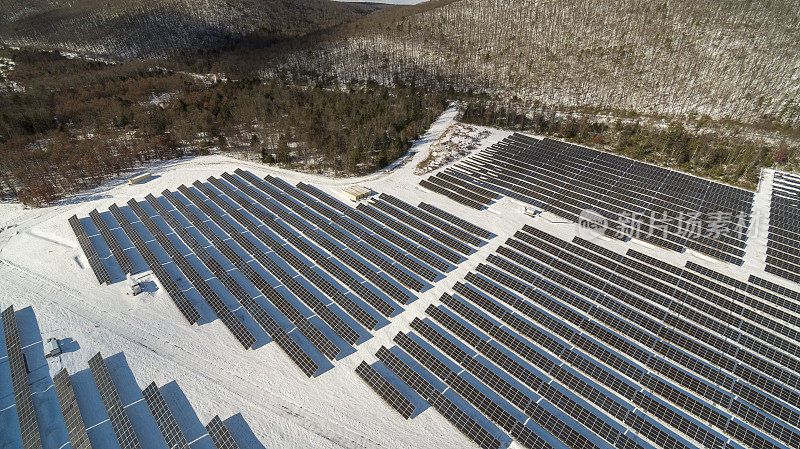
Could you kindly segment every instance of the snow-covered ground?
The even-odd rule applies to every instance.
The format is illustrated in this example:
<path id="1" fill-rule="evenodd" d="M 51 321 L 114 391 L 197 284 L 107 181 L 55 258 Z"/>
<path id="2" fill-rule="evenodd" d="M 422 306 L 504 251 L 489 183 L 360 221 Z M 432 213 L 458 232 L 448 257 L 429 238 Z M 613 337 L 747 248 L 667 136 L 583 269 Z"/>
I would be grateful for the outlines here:
<path id="1" fill-rule="evenodd" d="M 457 112 L 449 108 L 415 146 L 409 157 L 387 170 L 357 179 L 337 179 L 297 173 L 220 156 L 207 156 L 154 164 L 145 168 L 157 176 L 143 184 L 131 186 L 122 178 L 46 208 L 27 210 L 15 204 L 0 204 L 0 308 L 13 304 L 18 311 L 32 305 L 42 337 L 71 338 L 79 349 L 49 361 L 50 375 L 65 366 L 72 374 L 78 391 L 91 390 L 91 376 L 86 374 L 88 359 L 97 352 L 117 358 L 115 366 L 129 367 L 140 390 L 153 380 L 159 385 L 175 385 L 194 409 L 196 419 L 205 424 L 217 413 L 225 420 L 240 413 L 247 426 L 240 426 L 237 436 L 252 434 L 261 443 L 246 447 L 471 447 L 471 443 L 434 410 L 429 408 L 410 421 L 403 420 L 353 373 L 362 359 L 371 364 L 380 345 L 390 346 L 397 331 L 408 331 L 412 318 L 423 315 L 425 309 L 526 223 L 568 240 L 578 233 L 577 226 L 545 213 L 533 218 L 523 214 L 524 205 L 504 197 L 485 211 L 475 211 L 419 187 L 420 176 L 414 174 L 415 165 L 427 157 L 431 144 L 456 120 Z M 86 217 L 93 208 L 104 212 L 113 203 L 120 204 L 184 184 L 229 172 L 241 167 L 261 177 L 269 173 L 293 184 L 303 181 L 341 198 L 340 189 L 356 183 L 393 195 L 409 203 L 428 202 L 493 232 L 497 236 L 391 320 L 390 324 L 374 332 L 374 337 L 356 347 L 358 352 L 334 363 L 335 367 L 313 379 L 306 378 L 272 342 L 250 351 L 242 350 L 219 320 L 199 326 L 189 326 L 163 291 L 131 297 L 124 282 L 98 286 L 66 220 L 72 215 Z M 755 263 L 744 270 L 690 252 L 678 254 L 635 241 L 628 243 L 602 238 L 604 246 L 623 252 L 630 246 L 679 266 L 691 259 L 736 278 L 746 279 L 750 271 L 787 286 L 787 282 L 757 271 Z M 475 152 L 507 137 L 510 132 L 480 128 L 488 132 L 475 148 Z M 90 435 L 108 434 L 108 424 L 89 416 Z M 0 373 L 0 407 L 7 403 L 8 383 Z M 41 407 L 40 420 L 53 420 L 58 409 Z M 0 435 L 13 412 L 0 410 Z M 57 448 L 65 442 L 54 437 L 45 442 L 45 449 Z M 210 447 L 206 438 L 192 443 L 193 448 Z M 135 393 L 122 397 L 126 405 L 136 401 Z M 46 389 L 46 382 L 32 387 Z M 193 417 L 188 407 L 182 411 Z"/>
<path id="2" fill-rule="evenodd" d="M 9 81 L 8 78 L 9 73 L 14 70 L 15 66 L 15 62 L 10 58 L 0 57 L 0 90 L 8 90 L 18 92 L 25 89 L 17 83 L 13 81 Z"/>
<path id="3" fill-rule="evenodd" d="M 423 175 L 436 170 L 446 165 L 454 163 L 475 150 L 482 140 L 486 138 L 491 134 L 489 130 L 479 128 L 475 126 L 459 123 L 454 123 L 429 147 L 428 156 L 419 161 L 416 166 L 415 174 L 419 175 Z"/>

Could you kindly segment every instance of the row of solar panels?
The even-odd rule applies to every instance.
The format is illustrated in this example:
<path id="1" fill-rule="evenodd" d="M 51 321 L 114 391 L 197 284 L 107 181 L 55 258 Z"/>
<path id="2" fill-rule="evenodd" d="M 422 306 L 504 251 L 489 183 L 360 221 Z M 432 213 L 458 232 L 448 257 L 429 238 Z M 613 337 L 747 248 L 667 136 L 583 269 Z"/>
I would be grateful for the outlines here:
<path id="1" fill-rule="evenodd" d="M 22 351 L 14 308 L 11 306 L 2 312 L 2 322 L 10 368 L 14 395 L 23 449 L 42 449 L 40 430 L 29 387 L 27 365 Z M 101 354 L 98 353 L 87 362 L 116 439 L 122 449 L 139 449 L 141 444 L 127 414 L 116 387 Z M 92 439 L 87 431 L 67 369 L 62 369 L 52 379 L 55 392 L 58 399 L 70 444 L 73 449 L 89 449 L 93 446 Z M 144 399 L 167 447 L 174 449 L 188 449 L 189 445 L 169 407 L 154 381 L 142 393 Z M 235 449 L 239 447 L 228 430 L 217 415 L 205 428 L 217 449 Z M 102 447 L 95 442 L 94 447 Z"/>
<path id="2" fill-rule="evenodd" d="M 766 263 L 766 271 L 770 273 L 800 284 L 800 177 L 791 174 L 776 171 L 774 175 L 770 213 L 770 217 Z"/>
<path id="3" fill-rule="evenodd" d="M 708 201 L 710 182 L 682 175 L 679 183 L 669 181 L 676 173 L 630 160 L 612 161 L 629 163 L 621 174 L 613 165 L 599 169 L 597 159 L 606 154 L 553 141 L 545 140 L 535 146 L 536 158 L 528 157 L 530 150 L 492 154 L 492 160 L 500 159 L 506 161 L 506 168 L 514 176 L 535 174 L 538 179 L 537 187 L 549 200 L 549 204 L 578 217 L 585 208 L 595 210 L 608 218 L 611 226 L 609 234 L 616 237 L 627 237 L 634 231 L 644 239 L 679 252 L 686 246 L 726 260 L 725 252 L 740 258 L 743 254 L 744 239 L 749 221 L 749 210 L 732 210 L 731 206 Z M 687 223 L 698 212 L 700 224 L 713 225 L 720 234 L 717 239 L 709 238 L 699 232 L 692 232 L 688 240 L 677 223 L 659 223 L 654 227 L 650 222 L 665 214 L 671 218 L 685 216 Z M 564 146 L 569 150 L 576 149 L 587 152 L 585 159 L 547 164 L 537 158 L 544 158 L 545 149 L 552 147 L 553 158 L 564 159 Z M 713 212 L 723 212 L 711 222 Z M 693 184 L 700 184 L 697 189 L 686 189 Z M 667 179 L 658 179 L 659 173 L 667 175 Z"/>
<path id="4" fill-rule="evenodd" d="M 73 215 L 68 221 L 78 241 L 81 248 L 86 256 L 88 262 L 95 276 L 100 284 L 106 283 L 110 283 L 111 279 L 107 271 L 94 248 L 91 244 L 89 238 L 84 230 L 81 226 L 76 215 Z"/>
<path id="5" fill-rule="evenodd" d="M 689 248 L 731 263 L 741 264 L 749 228 L 753 194 L 743 190 L 602 152 L 548 139 L 540 140 L 516 134 L 447 170 L 448 175 L 485 192 L 512 197 L 577 222 L 589 210 L 604 217 L 607 222 L 606 234 L 619 239 L 637 238 L 679 252 Z"/>
<path id="6" fill-rule="evenodd" d="M 756 277 L 743 282 L 691 262 L 683 269 L 630 249 L 625 256 L 581 238 L 568 242 L 527 226 L 454 287 L 454 294 L 444 294 L 438 307 L 430 306 L 427 319 L 415 319 L 411 326 L 415 333 L 397 335 L 394 353 L 405 361 L 403 365 L 388 358 L 386 348 L 369 370 L 363 363 L 358 371 L 368 384 L 407 419 L 431 396 L 431 389 L 443 393 L 470 418 L 453 423 L 482 447 L 500 447 L 509 436 L 527 447 L 560 447 L 765 448 L 800 447 L 800 314 L 800 294 Z"/>
<path id="7" fill-rule="evenodd" d="M 493 201 L 499 198 L 499 194 L 493 191 L 479 186 L 472 182 L 469 176 L 466 176 L 457 170 L 451 169 L 447 169 L 439 173 L 426 179 L 421 181 L 420 185 L 425 188 L 432 191 L 446 196 L 460 203 L 472 208 L 479 210 L 483 210 Z"/>
<path id="8" fill-rule="evenodd" d="M 114 221 L 94 211 L 89 215 L 100 233 L 87 253 L 109 252 L 108 263 L 118 260 L 121 270 L 134 271 L 132 259 L 138 252 L 190 324 L 198 322 L 201 316 L 192 299 L 192 288 L 203 299 L 245 349 L 256 343 L 255 328 L 247 328 L 251 320 L 282 348 L 308 377 L 315 375 L 322 361 L 302 349 L 305 339 L 327 359 L 336 360 L 344 344 L 354 346 L 414 298 L 414 294 L 444 275 L 490 238 L 491 234 L 431 206 L 416 208 L 388 194 L 354 209 L 313 187 L 301 184 L 296 188 L 272 176 L 262 180 L 241 169 L 235 175 L 224 173 L 221 179 L 209 178 L 207 184 L 196 181 L 191 189 L 182 185 L 177 192 L 163 191 L 161 199 L 149 194 L 141 204 L 132 199 L 126 204 L 133 217 L 115 205 L 109 208 Z M 230 265 L 248 281 L 240 284 L 240 277 L 225 266 Z M 76 218 L 76 226 L 85 234 Z M 261 294 L 253 297 L 253 288 Z"/>

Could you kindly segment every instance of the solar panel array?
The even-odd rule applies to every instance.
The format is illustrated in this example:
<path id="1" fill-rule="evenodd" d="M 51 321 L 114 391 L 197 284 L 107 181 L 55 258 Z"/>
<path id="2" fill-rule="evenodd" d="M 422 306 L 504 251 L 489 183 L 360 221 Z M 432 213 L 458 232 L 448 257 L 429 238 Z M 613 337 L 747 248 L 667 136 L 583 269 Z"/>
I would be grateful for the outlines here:
<path id="1" fill-rule="evenodd" d="M 432 191 L 446 196 L 466 206 L 479 210 L 485 209 L 491 202 L 500 196 L 497 192 L 481 187 L 469 176 L 464 175 L 459 169 L 449 168 L 437 174 L 421 181 L 420 185 L 425 188 Z"/>
<path id="2" fill-rule="evenodd" d="M 130 261 L 126 255 L 123 249 L 113 234 L 105 221 L 96 209 L 90 212 L 90 217 L 112 254 L 114 259 L 121 269 L 126 274 L 133 273 L 133 267 Z"/>
<path id="3" fill-rule="evenodd" d="M 497 427 L 481 424 L 480 428 L 495 438 L 504 433 L 526 447 L 546 447 L 556 438 L 567 447 L 754 448 L 800 447 L 800 293 L 753 276 L 745 282 L 692 262 L 681 268 L 632 249 L 623 255 L 578 237 L 568 242 L 527 225 L 445 294 L 426 310 L 427 317 L 414 318 L 410 332 L 396 334 L 394 352 L 382 347 L 377 359 L 429 403 L 435 390 L 450 395 L 473 420 L 481 416 Z M 413 366 L 396 357 L 401 351 L 417 363 Z M 437 379 L 446 389 L 434 385 L 430 379 Z"/>
<path id="4" fill-rule="evenodd" d="M 432 215 L 463 229 L 476 236 L 485 239 L 490 239 L 493 235 L 489 231 L 479 227 L 461 218 L 440 209 L 435 206 L 422 202 L 418 206 L 420 209 Z"/>
<path id="5" fill-rule="evenodd" d="M 604 232 L 610 236 L 626 240 L 633 237 L 679 252 L 689 248 L 727 262 L 742 265 L 754 194 L 747 191 L 614 155 L 550 139 L 539 140 L 519 134 L 515 134 L 453 167 L 445 170 L 446 174 L 495 194 L 507 196 L 576 222 L 591 218 L 608 225 Z"/>
<path id="6" fill-rule="evenodd" d="M 387 194 L 355 209 L 318 189 L 301 183 L 296 188 L 275 177 L 259 178 L 243 170 L 177 188 L 177 192 L 163 191 L 161 199 L 149 194 L 144 202 L 128 201 L 129 214 L 113 204 L 110 212 L 188 321 L 195 323 L 201 317 L 190 300 L 197 292 L 246 349 L 256 340 L 238 314 L 246 312 L 286 353 L 309 378 L 319 370 L 318 354 L 334 361 L 347 345 L 355 346 L 397 313 L 421 291 L 450 271 L 494 235 L 438 209 L 422 210 Z M 123 271 L 135 270 L 120 243 L 113 238 L 111 220 L 94 210 L 90 215 Z M 171 276 L 166 268 L 174 265 L 192 287 L 179 287 L 180 278 Z M 319 352 L 303 350 L 305 340 Z M 251 285 L 262 294 L 254 297 L 249 293 Z M 147 232 L 134 227 L 133 215 Z M 169 259 L 157 259 L 162 249 Z M 212 277 L 204 278 L 201 272 L 210 272 Z M 233 300 L 243 307 L 229 306 Z"/>
<path id="7" fill-rule="evenodd" d="M 163 194 L 178 211 L 215 246 L 266 298 L 273 298 L 281 296 L 249 265 L 244 260 L 227 241 L 223 241 L 216 233 L 171 192 L 165 190 Z M 246 294 L 239 294 L 237 298 L 260 326 L 265 331 L 309 378 L 318 370 L 318 366 L 260 305 L 255 299 Z M 187 198 L 192 198 L 210 214 L 214 211 L 187 189 L 186 190 Z M 235 232 L 233 240 L 242 241 L 248 241 L 241 235 Z M 299 326 L 303 328 L 306 322 L 304 316 Z M 242 289 L 230 290 L 235 293 Z M 283 303 L 272 300 L 279 305 Z"/>
<path id="8" fill-rule="evenodd" d="M 130 420 L 103 357 L 98 353 L 87 362 L 103 406 L 106 410 L 109 419 L 87 428 L 83 420 L 76 396 L 82 389 L 73 389 L 69 373 L 64 368 L 52 378 L 54 388 L 69 441 L 57 441 L 53 439 L 54 435 L 46 435 L 45 445 L 64 447 L 68 445 L 75 449 L 91 449 L 93 445 L 91 439 L 97 435 L 91 430 L 99 425 L 110 424 L 121 448 L 137 448 L 141 446 L 133 427 L 139 424 Z M 22 441 L 21 447 L 25 449 L 42 448 L 35 410 L 28 385 L 26 363 L 21 352 L 19 334 L 13 306 L 5 310 L 1 315 L 11 370 L 11 380 L 19 416 Z M 173 449 L 190 447 L 159 388 L 153 382 L 141 393 L 167 446 Z M 237 448 L 236 444 L 228 431 L 214 426 L 211 437 L 216 443 L 220 437 L 224 448 Z M 42 407 L 39 413 L 48 417 L 47 429 L 59 425 L 50 405 L 46 402 L 34 404 L 36 408 Z M 149 435 L 147 441 L 140 443 L 146 445 L 155 442 Z M 135 400 L 131 405 L 140 402 Z"/>
<path id="9" fill-rule="evenodd" d="M 142 393 L 144 398 L 159 429 L 167 444 L 170 449 L 189 449 L 189 445 L 155 382 L 152 382 Z"/>
<path id="10" fill-rule="evenodd" d="M 95 276 L 100 284 L 111 282 L 110 276 L 98 255 L 96 250 L 92 245 L 88 236 L 75 214 L 68 221 L 82 249 Z"/>
<path id="11" fill-rule="evenodd" d="M 255 341 L 255 337 L 228 308 L 215 292 L 162 231 L 139 203 L 132 199 L 127 204 L 139 218 L 149 232 L 166 252 L 195 289 L 244 348 L 250 348 Z"/>
<path id="12" fill-rule="evenodd" d="M 198 322 L 200 318 L 200 314 L 179 287 L 174 280 L 148 246 L 143 239 L 133 227 L 128 219 L 122 211 L 116 204 L 112 204 L 109 210 L 153 273 L 178 308 L 181 313 L 191 325 Z"/>
<path id="13" fill-rule="evenodd" d="M 438 389 L 423 378 L 412 368 L 383 345 L 376 354 L 379 360 L 440 413 L 466 436 L 482 448 L 491 449 L 497 449 L 502 444 L 482 426 L 449 399 Z"/>
<path id="14" fill-rule="evenodd" d="M 29 387 L 27 365 L 23 355 L 14 307 L 10 306 L 2 312 L 1 316 L 8 359 L 10 367 L 12 387 L 24 449 L 33 449 L 42 447 L 37 420 Z"/>
<path id="15" fill-rule="evenodd" d="M 800 283 L 800 176 L 776 171 L 774 175 L 772 191 L 766 265 L 767 272 L 795 282 Z"/>
<path id="16" fill-rule="evenodd" d="M 405 419 L 409 419 L 414 412 L 415 407 L 408 398 L 401 393 L 393 386 L 371 366 L 362 361 L 355 371 L 370 387 Z"/>
<path id="17" fill-rule="evenodd" d="M 58 398 L 68 433 L 71 445 L 73 449 L 91 449 L 91 444 L 80 412 L 72 385 L 67 370 L 63 369 L 53 377 L 54 387 Z"/>
<path id="18" fill-rule="evenodd" d="M 217 449 L 238 449 L 238 446 L 227 428 L 218 416 L 215 416 L 206 427 L 206 429 Z"/>
<path id="19" fill-rule="evenodd" d="M 140 444 L 111 377 L 101 353 L 98 353 L 89 360 L 89 366 L 101 399 L 107 411 L 113 430 L 122 449 L 137 449 L 141 448 Z"/>

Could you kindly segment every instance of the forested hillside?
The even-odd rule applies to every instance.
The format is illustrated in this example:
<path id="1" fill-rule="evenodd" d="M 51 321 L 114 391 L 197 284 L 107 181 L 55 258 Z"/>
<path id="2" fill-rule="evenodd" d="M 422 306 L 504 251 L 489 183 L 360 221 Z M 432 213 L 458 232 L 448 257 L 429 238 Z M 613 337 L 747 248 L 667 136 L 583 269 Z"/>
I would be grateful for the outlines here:
<path id="1" fill-rule="evenodd" d="M 67 194 L 89 188 L 144 162 L 212 152 L 229 152 L 289 168 L 341 175 L 365 174 L 380 169 L 406 153 L 410 144 L 422 134 L 446 107 L 446 96 L 440 92 L 425 92 L 409 87 L 388 87 L 366 82 L 343 85 L 300 85 L 276 79 L 262 80 L 251 78 L 234 81 L 213 81 L 192 75 L 147 67 L 147 62 L 105 63 L 66 58 L 54 53 L 0 50 L 0 59 L 14 61 L 14 69 L 6 75 L 19 88 L 0 93 L 0 200 L 14 198 L 30 205 L 44 205 Z"/>
<path id="2" fill-rule="evenodd" d="M 157 3 L 140 0 L 0 0 L 0 197 L 40 205 L 96 184 L 146 161 L 214 151 L 226 151 L 295 169 L 342 175 L 362 174 L 383 167 L 402 155 L 450 101 L 461 101 L 465 122 L 517 130 L 574 141 L 749 188 L 756 186 L 761 168 L 777 165 L 791 171 L 800 165 L 800 0 L 715 2 L 624 0 L 436 0 L 405 8 L 316 0 L 165 0 Z M 40 50 L 48 48 L 115 60 L 109 63 Z"/>
<path id="3" fill-rule="evenodd" d="M 381 12 L 345 29 L 313 49 L 296 51 L 281 62 L 285 69 L 348 79 L 373 79 L 390 83 L 396 78 L 439 86 L 488 92 L 501 99 L 518 99 L 528 105 L 542 105 L 562 109 L 589 109 L 615 112 L 679 116 L 701 115 L 752 122 L 765 120 L 781 124 L 800 125 L 800 0 L 761 2 L 734 0 L 721 2 L 626 0 L 463 0 L 426 3 L 417 8 Z M 275 65 L 271 63 L 264 71 L 272 74 Z"/>
<path id="4" fill-rule="evenodd" d="M 201 54 L 232 46 L 244 40 L 253 41 L 248 44 L 266 45 L 285 38 L 294 37 L 356 19 L 379 8 L 375 5 L 351 5 L 322 0 L 230 0 L 223 2 L 207 0 L 166 0 L 154 1 L 132 0 L 0 0 L 0 43 L 10 46 L 26 46 L 41 49 L 54 49 L 117 59 L 135 57 L 162 57 Z"/>

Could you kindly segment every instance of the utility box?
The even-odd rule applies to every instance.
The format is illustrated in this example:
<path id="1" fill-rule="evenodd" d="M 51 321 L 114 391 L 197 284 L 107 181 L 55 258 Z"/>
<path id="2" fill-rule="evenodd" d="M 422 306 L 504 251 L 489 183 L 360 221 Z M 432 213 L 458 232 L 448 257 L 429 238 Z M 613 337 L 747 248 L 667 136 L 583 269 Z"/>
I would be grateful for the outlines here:
<path id="1" fill-rule="evenodd" d="M 142 288 L 138 280 L 135 278 L 130 274 L 128 274 L 127 279 L 128 285 L 133 296 L 135 296 L 141 293 L 142 293 Z"/>
<path id="2" fill-rule="evenodd" d="M 353 185 L 342 190 L 342 193 L 349 199 L 353 202 L 359 201 L 372 195 L 372 190 L 368 188 L 361 186 L 357 185 Z"/>
<path id="3" fill-rule="evenodd" d="M 134 177 L 129 179 L 129 185 L 133 185 L 141 183 L 145 181 L 146 181 L 152 177 L 152 173 L 148 172 Z"/>
<path id="4" fill-rule="evenodd" d="M 56 357 L 62 353 L 62 351 L 60 347 L 59 340 L 55 338 L 48 338 L 44 345 L 44 351 L 46 358 Z"/>

